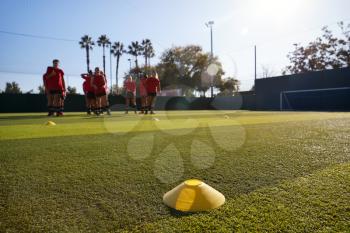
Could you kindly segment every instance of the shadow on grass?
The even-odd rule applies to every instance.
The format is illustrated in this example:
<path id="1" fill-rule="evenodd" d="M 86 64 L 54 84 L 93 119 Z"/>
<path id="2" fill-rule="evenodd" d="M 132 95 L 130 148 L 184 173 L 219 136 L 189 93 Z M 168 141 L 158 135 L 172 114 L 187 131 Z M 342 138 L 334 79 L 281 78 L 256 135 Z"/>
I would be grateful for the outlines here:
<path id="1" fill-rule="evenodd" d="M 197 215 L 204 212 L 185 212 L 174 209 L 170 207 L 167 207 L 167 208 L 169 212 L 173 217 L 179 218 L 195 215 Z"/>
<path id="2" fill-rule="evenodd" d="M 63 117 L 50 116 L 50 117 L 43 113 L 42 115 L 26 115 L 4 116 L 0 116 L 0 120 L 24 120 L 41 119 L 50 119 L 61 118 Z M 75 115 L 65 115 L 64 118 L 69 118 L 73 117 L 82 116 L 77 114 Z"/>

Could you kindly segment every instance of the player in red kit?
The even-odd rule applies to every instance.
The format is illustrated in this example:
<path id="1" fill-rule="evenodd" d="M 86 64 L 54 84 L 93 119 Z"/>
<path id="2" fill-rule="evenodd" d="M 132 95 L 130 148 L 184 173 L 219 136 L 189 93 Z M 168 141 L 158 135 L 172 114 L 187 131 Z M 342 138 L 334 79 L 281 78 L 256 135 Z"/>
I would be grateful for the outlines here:
<path id="1" fill-rule="evenodd" d="M 134 109 L 135 114 L 137 113 L 136 104 L 136 82 L 133 80 L 131 75 L 129 75 L 124 83 L 124 87 L 126 94 L 126 106 L 125 113 L 128 114 L 129 106 L 133 107 Z"/>
<path id="2" fill-rule="evenodd" d="M 109 116 L 110 114 L 111 116 L 110 105 L 109 107 L 108 92 L 108 88 L 106 76 L 103 72 L 104 71 L 100 71 L 100 74 L 104 77 L 105 83 L 104 87 L 105 89 L 106 95 L 102 96 L 101 102 L 102 106 L 102 114 L 105 110 Z"/>
<path id="3" fill-rule="evenodd" d="M 50 92 L 49 86 L 46 73 L 43 76 L 43 80 L 45 91 L 45 93 L 47 97 L 47 104 L 48 112 L 48 116 L 52 116 L 54 114 L 53 103 L 53 97 Z"/>
<path id="4" fill-rule="evenodd" d="M 146 83 L 147 95 L 148 93 L 147 102 L 148 106 L 145 111 L 145 114 L 147 114 L 149 110 L 151 114 L 154 114 L 153 107 L 154 109 L 155 100 L 158 92 L 160 92 L 160 82 L 158 78 L 158 74 L 156 72 L 152 72 L 154 73 L 149 77 L 147 78 Z"/>
<path id="5" fill-rule="evenodd" d="M 85 80 L 83 83 L 83 89 L 85 96 L 86 106 L 87 110 L 87 114 L 89 114 L 90 115 L 92 111 L 95 107 L 95 98 L 94 89 L 91 85 L 91 81 L 93 74 L 91 70 L 90 70 L 88 74 L 82 74 L 81 77 Z"/>
<path id="6" fill-rule="evenodd" d="M 64 72 L 59 67 L 59 60 L 55 59 L 54 61 L 53 59 L 53 65 L 52 67 L 48 67 L 46 72 L 44 75 L 44 83 L 45 87 L 48 91 L 51 99 L 51 103 L 49 103 L 50 107 L 49 112 L 49 116 L 53 115 L 54 112 L 56 112 L 56 116 L 62 116 L 63 114 L 63 107 L 66 88 L 65 87 L 64 76 Z"/>
<path id="7" fill-rule="evenodd" d="M 143 114 L 145 112 L 147 105 L 147 91 L 146 86 L 147 74 L 143 74 L 140 79 L 139 86 L 139 90 L 141 102 L 141 112 L 139 113 Z"/>
<path id="8" fill-rule="evenodd" d="M 106 86 L 105 78 L 101 73 L 98 67 L 97 68 L 96 66 L 94 75 L 93 75 L 91 80 L 91 84 L 94 89 L 94 93 L 96 98 L 95 101 L 95 106 L 94 113 L 97 115 L 99 115 L 104 112 L 102 112 L 102 100 L 104 96 L 106 96 L 107 92 L 106 94 L 105 84 Z"/>

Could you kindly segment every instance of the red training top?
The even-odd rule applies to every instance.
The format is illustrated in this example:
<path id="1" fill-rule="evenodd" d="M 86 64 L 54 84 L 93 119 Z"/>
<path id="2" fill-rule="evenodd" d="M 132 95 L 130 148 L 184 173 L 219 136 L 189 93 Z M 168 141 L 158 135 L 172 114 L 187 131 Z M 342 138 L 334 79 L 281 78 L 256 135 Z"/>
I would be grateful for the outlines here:
<path id="1" fill-rule="evenodd" d="M 65 90 L 64 81 L 64 72 L 60 69 L 58 68 L 48 67 L 43 79 L 44 79 L 45 87 L 49 90 Z M 52 74 L 54 70 L 55 74 Z"/>
<path id="2" fill-rule="evenodd" d="M 146 85 L 147 93 L 157 93 L 155 92 L 160 91 L 160 81 L 156 78 L 152 77 L 148 77 L 146 81 Z"/>
<path id="3" fill-rule="evenodd" d="M 106 89 L 104 87 L 106 84 L 104 76 L 100 75 L 94 75 L 92 81 L 93 86 L 96 86 L 96 89 L 104 89 L 102 90 Z"/>
<path id="4" fill-rule="evenodd" d="M 145 77 L 141 77 L 143 78 L 140 78 L 139 88 L 140 92 L 140 96 L 147 96 L 147 92 L 146 85 L 147 78 Z"/>
<path id="5" fill-rule="evenodd" d="M 128 81 L 127 79 L 124 83 L 124 88 L 125 88 L 127 92 L 131 92 L 135 94 L 136 94 L 136 83 L 133 79 L 133 81 Z"/>
<path id="6" fill-rule="evenodd" d="M 84 93 L 90 92 L 94 92 L 94 89 L 91 84 L 91 79 L 92 77 L 88 74 L 82 74 L 81 76 L 85 81 L 83 83 L 83 89 Z"/>

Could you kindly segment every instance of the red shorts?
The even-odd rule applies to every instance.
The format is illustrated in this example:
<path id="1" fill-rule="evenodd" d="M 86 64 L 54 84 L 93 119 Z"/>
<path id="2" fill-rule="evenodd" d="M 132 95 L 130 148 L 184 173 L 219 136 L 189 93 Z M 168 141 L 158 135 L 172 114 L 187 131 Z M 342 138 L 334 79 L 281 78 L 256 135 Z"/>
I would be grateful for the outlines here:
<path id="1" fill-rule="evenodd" d="M 55 90 L 51 89 L 53 90 L 49 90 L 50 94 L 54 95 L 55 94 L 63 94 L 63 91 L 61 90 Z"/>

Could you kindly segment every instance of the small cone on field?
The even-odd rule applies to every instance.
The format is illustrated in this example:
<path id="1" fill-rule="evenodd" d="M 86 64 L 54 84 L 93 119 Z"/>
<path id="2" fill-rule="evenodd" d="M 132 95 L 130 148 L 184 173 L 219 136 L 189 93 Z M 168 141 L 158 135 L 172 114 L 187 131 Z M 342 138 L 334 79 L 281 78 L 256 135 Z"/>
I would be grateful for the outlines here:
<path id="1" fill-rule="evenodd" d="M 157 118 L 152 118 L 152 120 L 157 121 L 161 121 Z"/>
<path id="2" fill-rule="evenodd" d="M 167 192 L 163 197 L 163 201 L 166 205 L 179 211 L 188 212 L 206 211 L 212 209 L 217 208 L 224 204 L 225 200 L 225 196 L 210 186 L 199 180 L 195 179 L 191 179 L 182 183 L 173 189 Z"/>
<path id="3" fill-rule="evenodd" d="M 52 121 L 49 121 L 45 124 L 48 126 L 55 126 L 56 124 L 56 123 Z"/>

